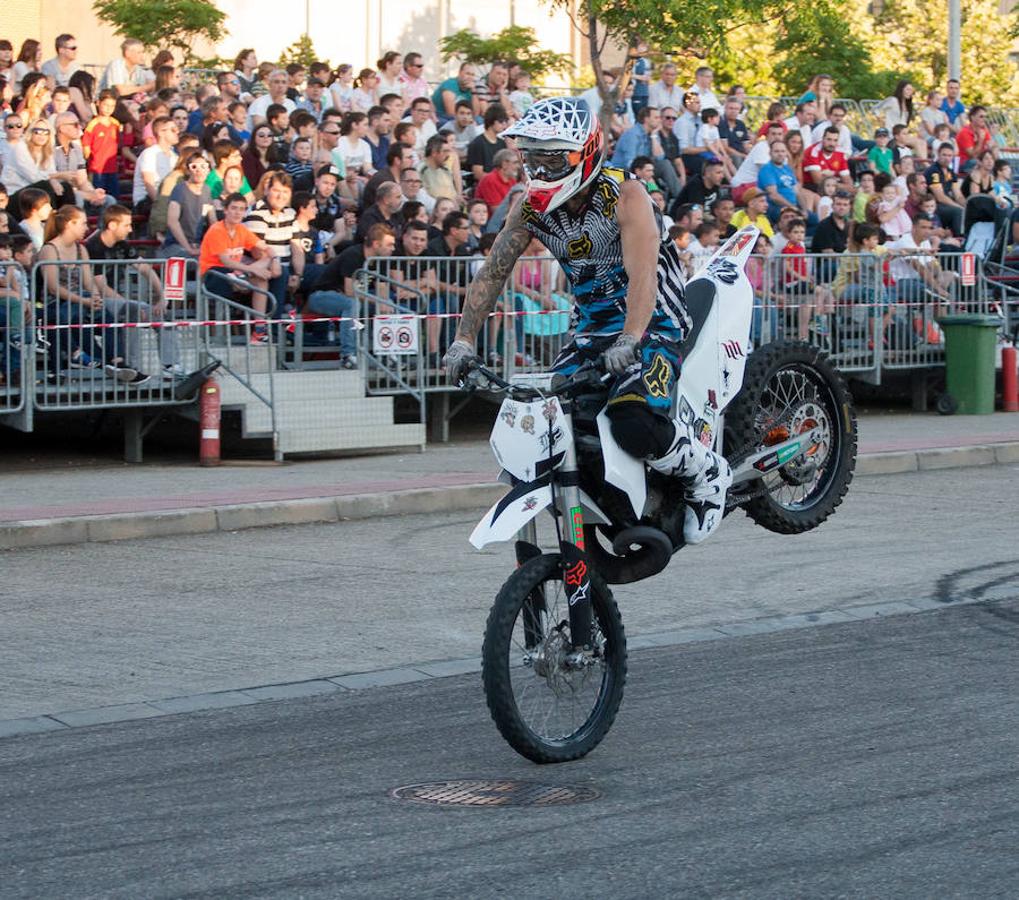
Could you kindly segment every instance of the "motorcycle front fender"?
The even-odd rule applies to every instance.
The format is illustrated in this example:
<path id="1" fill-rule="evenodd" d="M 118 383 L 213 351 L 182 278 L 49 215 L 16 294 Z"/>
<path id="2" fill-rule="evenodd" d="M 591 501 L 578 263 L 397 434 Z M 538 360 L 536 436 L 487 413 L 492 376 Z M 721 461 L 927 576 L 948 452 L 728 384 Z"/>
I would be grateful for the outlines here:
<path id="1" fill-rule="evenodd" d="M 539 485 L 534 482 L 518 484 L 487 511 L 470 536 L 469 541 L 475 548 L 480 550 L 490 543 L 512 540 L 519 530 L 544 510 L 552 505 L 552 487 L 547 483 Z M 581 490 L 581 502 L 585 520 L 589 524 L 607 524 L 610 520 L 591 498 Z"/>

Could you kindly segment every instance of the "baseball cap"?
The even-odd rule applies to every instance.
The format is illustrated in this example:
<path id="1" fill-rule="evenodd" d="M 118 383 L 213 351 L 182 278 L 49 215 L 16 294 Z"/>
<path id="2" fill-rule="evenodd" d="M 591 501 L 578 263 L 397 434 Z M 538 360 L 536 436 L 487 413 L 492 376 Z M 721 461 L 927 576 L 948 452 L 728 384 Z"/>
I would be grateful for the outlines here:
<path id="1" fill-rule="evenodd" d="M 874 133 L 875 137 L 882 136 L 889 137 L 890 133 L 888 129 L 883 127 L 876 129 Z"/>
<path id="2" fill-rule="evenodd" d="M 763 192 L 759 188 L 752 186 L 742 193 L 742 200 L 744 204 L 748 203 L 755 198 L 763 195 Z"/>
<path id="3" fill-rule="evenodd" d="M 341 179 L 341 174 L 338 168 L 334 165 L 330 163 L 322 166 L 315 172 L 317 178 L 323 175 L 332 175 L 338 179 Z"/>

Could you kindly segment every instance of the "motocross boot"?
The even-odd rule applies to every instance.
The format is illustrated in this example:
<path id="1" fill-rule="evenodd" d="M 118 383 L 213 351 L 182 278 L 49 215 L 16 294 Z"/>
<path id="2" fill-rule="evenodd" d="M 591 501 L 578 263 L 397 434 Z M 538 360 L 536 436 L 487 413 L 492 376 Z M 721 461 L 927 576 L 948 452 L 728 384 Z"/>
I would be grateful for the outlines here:
<path id="1" fill-rule="evenodd" d="M 720 526 L 724 514 L 726 493 L 732 483 L 733 477 L 731 469 L 725 458 L 713 452 L 693 436 L 683 422 L 675 421 L 676 434 L 668 451 L 657 459 L 647 460 L 647 464 L 656 471 L 683 479 L 687 486 L 684 526 L 684 539 L 687 544 L 697 544 L 707 539 Z"/>

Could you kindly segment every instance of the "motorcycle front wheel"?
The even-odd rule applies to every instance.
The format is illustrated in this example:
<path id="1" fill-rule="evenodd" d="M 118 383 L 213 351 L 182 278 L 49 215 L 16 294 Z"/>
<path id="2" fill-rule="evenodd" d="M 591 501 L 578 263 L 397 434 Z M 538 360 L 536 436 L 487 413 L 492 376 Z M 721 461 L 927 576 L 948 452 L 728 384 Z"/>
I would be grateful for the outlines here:
<path id="1" fill-rule="evenodd" d="M 533 558 L 514 572 L 500 590 L 488 618 L 483 648 L 483 682 L 490 713 L 503 738 L 521 755 L 538 764 L 570 761 L 584 756 L 597 746 L 611 727 L 623 696 L 627 658 L 625 638 L 620 612 L 606 584 L 593 572 L 591 578 L 593 618 L 592 653 L 573 653 L 567 600 L 559 554 L 547 554 Z"/>

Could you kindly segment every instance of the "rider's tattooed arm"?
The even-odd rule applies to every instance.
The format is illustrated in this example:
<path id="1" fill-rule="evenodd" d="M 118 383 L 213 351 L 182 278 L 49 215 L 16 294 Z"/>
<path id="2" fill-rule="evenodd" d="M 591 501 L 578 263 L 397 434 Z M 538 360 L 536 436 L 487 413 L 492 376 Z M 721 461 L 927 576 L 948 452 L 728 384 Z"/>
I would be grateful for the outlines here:
<path id="1" fill-rule="evenodd" d="M 657 292 L 657 271 L 660 237 L 651 199 L 641 182 L 633 180 L 622 183 L 617 210 L 617 220 L 619 224 L 624 268 L 628 276 L 628 288 L 624 332 L 640 340 L 651 320 L 655 307 Z"/>
<path id="2" fill-rule="evenodd" d="M 456 337 L 473 344 L 477 334 L 493 309 L 515 264 L 529 244 L 531 237 L 527 229 L 522 225 L 519 202 L 509 213 L 503 228 L 498 234 L 489 255 L 468 288 Z"/>

